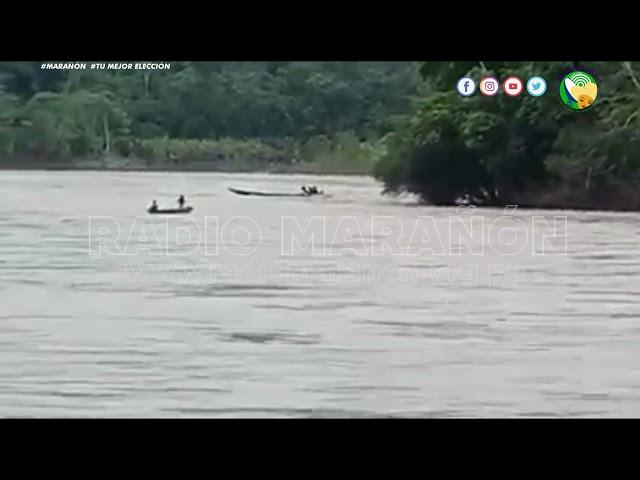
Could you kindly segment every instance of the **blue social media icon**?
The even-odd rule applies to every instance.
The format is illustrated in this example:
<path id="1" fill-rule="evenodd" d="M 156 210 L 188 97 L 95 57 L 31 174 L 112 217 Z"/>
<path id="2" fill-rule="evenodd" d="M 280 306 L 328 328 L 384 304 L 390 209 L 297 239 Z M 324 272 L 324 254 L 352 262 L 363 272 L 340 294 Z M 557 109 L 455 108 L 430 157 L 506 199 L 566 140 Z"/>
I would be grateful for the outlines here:
<path id="1" fill-rule="evenodd" d="M 534 76 L 529 79 L 526 86 L 528 93 L 533 96 L 539 96 L 543 95 L 546 91 L 547 87 L 546 81 L 542 77 L 538 76 Z"/>

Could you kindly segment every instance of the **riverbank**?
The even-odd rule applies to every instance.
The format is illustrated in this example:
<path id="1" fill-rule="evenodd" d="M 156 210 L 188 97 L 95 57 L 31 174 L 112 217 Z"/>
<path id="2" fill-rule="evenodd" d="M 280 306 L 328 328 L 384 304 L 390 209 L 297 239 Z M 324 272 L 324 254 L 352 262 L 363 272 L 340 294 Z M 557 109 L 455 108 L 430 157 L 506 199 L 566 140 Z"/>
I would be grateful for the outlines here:
<path id="1" fill-rule="evenodd" d="M 587 188 L 565 185 L 560 185 L 536 192 L 526 192 L 514 197 L 515 202 L 525 208 L 548 209 L 566 209 L 592 211 L 596 210 L 605 211 L 640 211 L 640 192 L 631 185 L 618 182 L 596 187 Z"/>
<path id="2" fill-rule="evenodd" d="M 503 208 L 516 206 L 521 209 L 544 210 L 604 211 L 619 212 L 640 212 L 640 192 L 628 185 L 617 184 L 587 189 L 563 185 L 513 194 L 508 199 L 490 200 L 479 203 L 441 203 L 437 205 L 450 207 L 469 206 L 480 208 Z"/>
<path id="3" fill-rule="evenodd" d="M 63 160 L 54 160 L 32 157 L 11 158 L 0 158 L 0 170 L 98 171 L 143 172 L 205 172 L 332 175 L 371 176 L 371 168 L 338 162 L 276 161 L 267 161 L 240 159 L 222 159 L 190 161 L 159 159 L 154 160 L 119 157 L 83 158 Z M 523 192 L 503 200 L 472 204 L 479 208 L 503 208 L 514 205 L 524 209 L 572 210 L 585 211 L 640 211 L 640 192 L 630 186 L 618 185 L 588 189 L 558 185 L 542 190 Z M 438 206 L 461 206 L 458 202 L 436 204 Z"/>
<path id="4" fill-rule="evenodd" d="M 163 138 L 118 140 L 109 153 L 104 152 L 98 155 L 49 154 L 43 153 L 25 153 L 0 157 L 0 169 L 89 170 L 223 172 L 309 173 L 307 174 L 371 175 L 374 165 L 385 152 L 384 139 L 363 141 L 351 134 L 343 134 L 330 137 L 320 136 L 312 137 L 303 143 L 288 139 L 278 139 L 267 141 L 244 139 L 224 138 L 217 140 L 177 139 Z"/>
<path id="5" fill-rule="evenodd" d="M 296 174 L 331 175 L 371 175 L 371 168 L 365 166 L 341 165 L 337 162 L 304 162 L 300 161 L 291 163 L 235 159 L 231 160 L 227 159 L 208 161 L 183 161 L 159 160 L 151 161 L 147 160 L 117 157 L 88 159 L 53 160 L 29 158 L 13 159 L 0 159 L 0 170 L 68 170 L 127 171 L 138 172 L 142 171 L 163 172 L 204 172 L 249 173 Z"/>

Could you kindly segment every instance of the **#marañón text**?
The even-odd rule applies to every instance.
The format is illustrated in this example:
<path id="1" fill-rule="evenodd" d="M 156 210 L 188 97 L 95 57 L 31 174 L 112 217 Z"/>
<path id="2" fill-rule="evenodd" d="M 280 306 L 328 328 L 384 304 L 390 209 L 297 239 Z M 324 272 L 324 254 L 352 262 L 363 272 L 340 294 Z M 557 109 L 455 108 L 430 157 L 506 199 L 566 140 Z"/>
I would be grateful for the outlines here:
<path id="1" fill-rule="evenodd" d="M 89 64 L 90 69 L 107 70 L 170 70 L 170 63 L 158 62 L 146 62 L 124 63 L 104 63 L 97 62 Z M 41 69 L 60 70 L 87 70 L 87 63 L 79 62 L 71 62 L 69 63 L 41 63 Z"/>

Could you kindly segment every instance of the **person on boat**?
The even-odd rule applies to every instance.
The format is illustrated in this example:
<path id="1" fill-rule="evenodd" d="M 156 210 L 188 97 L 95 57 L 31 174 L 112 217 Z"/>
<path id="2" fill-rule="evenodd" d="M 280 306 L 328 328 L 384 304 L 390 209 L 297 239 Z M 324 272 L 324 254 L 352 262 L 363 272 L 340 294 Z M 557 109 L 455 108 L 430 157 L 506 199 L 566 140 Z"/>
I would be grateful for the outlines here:
<path id="1" fill-rule="evenodd" d="M 303 185 L 301 188 L 303 192 L 307 195 L 311 195 L 311 193 L 310 191 L 306 185 Z"/>
<path id="2" fill-rule="evenodd" d="M 158 210 L 158 205 L 156 200 L 154 199 L 152 202 L 151 206 L 149 207 L 149 211 L 152 212 L 154 212 Z"/>
<path id="3" fill-rule="evenodd" d="M 179 206 L 181 209 L 184 208 L 185 200 L 184 195 L 180 195 L 178 202 Z"/>

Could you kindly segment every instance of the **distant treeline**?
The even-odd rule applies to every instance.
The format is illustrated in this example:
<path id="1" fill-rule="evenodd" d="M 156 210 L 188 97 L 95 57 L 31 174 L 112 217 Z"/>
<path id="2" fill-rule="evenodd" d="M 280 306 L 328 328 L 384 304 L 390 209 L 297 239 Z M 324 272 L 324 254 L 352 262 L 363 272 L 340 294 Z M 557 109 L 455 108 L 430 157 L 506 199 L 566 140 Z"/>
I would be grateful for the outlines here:
<path id="1" fill-rule="evenodd" d="M 388 154 L 375 166 L 375 176 L 385 182 L 388 191 L 410 191 L 418 194 L 426 201 L 438 204 L 451 204 L 464 197 L 477 204 L 494 205 L 516 204 L 535 206 L 589 208 L 640 209 L 640 62 L 589 62 L 586 67 L 577 62 L 429 62 L 421 66 L 422 83 L 411 113 L 404 117 L 388 141 Z M 503 80 L 510 74 L 525 79 L 538 74 L 548 80 L 548 91 L 543 97 L 531 97 L 526 92 L 515 98 L 506 96 L 461 98 L 455 91 L 456 80 L 466 75 L 479 80 L 488 74 Z M 559 102 L 559 85 L 564 73 L 584 67 L 595 74 L 599 83 L 598 97 L 590 109 L 581 112 L 568 110 Z"/>
<path id="2" fill-rule="evenodd" d="M 435 204 L 451 204 L 463 197 L 478 204 L 640 209 L 640 63 L 632 62 L 510 62 L 172 62 L 170 70 L 52 70 L 33 62 L 0 62 L 0 166 L 26 158 L 48 159 L 127 157 L 138 159 L 151 165 L 225 162 L 232 165 L 246 161 L 279 165 L 312 164 L 327 172 L 347 170 L 370 171 L 375 163 L 374 173 L 390 192 L 410 191 Z M 509 96 L 460 98 L 454 89 L 458 79 L 466 74 L 478 80 L 489 74 L 501 79 L 513 74 L 525 79 L 536 74 L 547 79 L 548 91 L 543 97 Z M 567 109 L 558 100 L 558 85 L 564 73 L 584 67 L 594 73 L 599 83 L 598 98 L 590 109 L 580 112 Z"/>
<path id="3" fill-rule="evenodd" d="M 44 70 L 37 62 L 2 62 L 0 66 L 0 159 L 21 156 L 52 159 L 110 156 L 147 156 L 150 160 L 167 158 L 189 163 L 193 157 L 214 159 L 240 157 L 246 154 L 265 157 L 269 161 L 316 161 L 319 157 L 335 163 L 338 157 L 343 161 L 375 161 L 381 151 L 378 140 L 393 129 L 394 116 L 407 113 L 411 107 L 410 97 L 416 92 L 419 64 L 403 62 L 172 62 L 170 70 Z"/>

